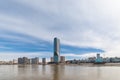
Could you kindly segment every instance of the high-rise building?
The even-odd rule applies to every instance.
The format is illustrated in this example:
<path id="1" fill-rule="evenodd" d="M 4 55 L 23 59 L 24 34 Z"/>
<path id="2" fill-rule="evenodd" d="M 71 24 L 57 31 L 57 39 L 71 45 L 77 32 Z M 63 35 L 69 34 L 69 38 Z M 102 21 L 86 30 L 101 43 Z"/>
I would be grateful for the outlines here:
<path id="1" fill-rule="evenodd" d="M 24 57 L 22 58 L 18 58 L 18 64 L 30 64 L 30 59 L 26 58 L 28 57 Z"/>
<path id="2" fill-rule="evenodd" d="M 46 58 L 42 58 L 42 64 L 46 64 Z"/>
<path id="3" fill-rule="evenodd" d="M 100 59 L 100 54 L 97 54 L 97 59 Z"/>
<path id="4" fill-rule="evenodd" d="M 60 51 L 60 40 L 58 38 L 54 38 L 54 62 L 57 63 L 59 62 L 59 59 L 60 55 L 59 57 Z"/>
<path id="5" fill-rule="evenodd" d="M 60 62 L 63 63 L 65 62 L 65 56 L 60 56 Z"/>
<path id="6" fill-rule="evenodd" d="M 33 64 L 39 64 L 39 58 L 37 57 L 33 58 L 31 60 L 32 65 Z"/>
<path id="7" fill-rule="evenodd" d="M 27 57 L 23 57 L 23 60 L 24 64 L 29 64 L 30 62 L 30 61 Z"/>
<path id="8" fill-rule="evenodd" d="M 23 59 L 24 58 L 18 58 L 18 64 L 24 64 Z"/>
<path id="9" fill-rule="evenodd" d="M 26 64 L 31 64 L 31 59 L 28 59 L 28 63 Z"/>

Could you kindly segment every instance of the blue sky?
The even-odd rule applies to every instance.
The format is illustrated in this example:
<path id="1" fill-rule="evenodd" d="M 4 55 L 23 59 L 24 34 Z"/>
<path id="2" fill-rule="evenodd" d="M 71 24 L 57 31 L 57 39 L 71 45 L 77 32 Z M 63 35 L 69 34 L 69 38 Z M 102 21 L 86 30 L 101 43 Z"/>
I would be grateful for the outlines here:
<path id="1" fill-rule="evenodd" d="M 40 58 L 45 57 L 49 57 L 53 56 L 53 38 L 57 36 L 60 40 L 61 44 L 61 55 L 65 56 L 69 59 L 73 57 L 75 58 L 90 56 L 95 56 L 96 53 L 103 53 L 107 56 L 120 56 L 119 54 L 120 40 L 119 33 L 120 35 L 120 23 L 120 17 L 119 15 L 120 11 L 119 0 L 114 1 L 112 0 L 103 0 L 99 1 L 93 0 L 89 1 L 89 0 L 40 0 L 33 0 L 35 1 L 29 0 L 1 0 L 0 3 L 0 52 L 1 60 L 5 59 L 9 59 L 16 58 L 24 56 L 31 57 L 39 56 Z"/>
<path id="2" fill-rule="evenodd" d="M 53 41 L 51 42 L 44 40 L 43 40 L 39 38 L 37 38 L 23 34 L 13 33 L 14 32 L 10 33 L 12 32 L 7 32 L 7 34 L 5 33 L 3 34 L 9 35 L 9 37 L 1 36 L 0 39 L 1 37 L 0 43 L 1 47 L 0 51 L 3 52 L 14 52 L 12 51 L 17 52 L 49 52 L 53 53 Z M 82 54 L 92 52 L 104 52 L 104 50 L 94 48 L 88 47 L 79 47 L 63 44 L 61 43 L 60 47 L 61 51 L 61 53 L 71 53 Z"/>

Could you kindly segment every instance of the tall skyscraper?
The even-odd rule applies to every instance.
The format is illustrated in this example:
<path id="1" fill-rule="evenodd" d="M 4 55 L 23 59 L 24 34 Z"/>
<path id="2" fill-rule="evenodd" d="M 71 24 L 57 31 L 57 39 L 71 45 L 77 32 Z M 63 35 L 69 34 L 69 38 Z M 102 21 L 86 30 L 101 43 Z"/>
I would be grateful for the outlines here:
<path id="1" fill-rule="evenodd" d="M 54 62 L 57 63 L 59 62 L 60 52 L 60 40 L 58 38 L 54 38 Z"/>

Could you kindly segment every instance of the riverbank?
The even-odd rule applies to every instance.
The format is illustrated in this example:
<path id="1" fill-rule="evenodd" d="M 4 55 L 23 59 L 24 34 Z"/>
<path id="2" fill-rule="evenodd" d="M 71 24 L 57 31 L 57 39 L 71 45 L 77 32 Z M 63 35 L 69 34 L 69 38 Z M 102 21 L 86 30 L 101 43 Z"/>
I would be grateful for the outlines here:
<path id="1" fill-rule="evenodd" d="M 71 65 L 71 66 L 75 65 L 86 66 L 90 66 L 88 67 L 92 66 L 90 67 L 94 66 L 92 67 L 97 66 L 120 66 L 120 63 L 110 63 L 100 64 L 88 63 L 81 63 L 77 64 L 44 64 L 44 66 L 47 65 Z M 0 64 L 1 65 L 43 65 L 41 64 Z"/>
<path id="2" fill-rule="evenodd" d="M 110 63 L 100 64 L 88 63 L 81 63 L 78 65 L 85 66 L 120 66 L 120 63 Z"/>

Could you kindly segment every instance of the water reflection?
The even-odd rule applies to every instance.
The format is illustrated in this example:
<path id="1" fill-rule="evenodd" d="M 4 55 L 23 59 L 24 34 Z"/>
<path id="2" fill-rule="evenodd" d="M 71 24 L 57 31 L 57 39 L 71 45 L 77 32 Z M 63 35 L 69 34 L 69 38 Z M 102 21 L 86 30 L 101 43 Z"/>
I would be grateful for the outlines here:
<path id="1" fill-rule="evenodd" d="M 29 74 L 30 69 L 30 65 L 18 65 L 18 74 L 20 75 L 24 73 L 24 74 L 28 72 Z"/>
<path id="2" fill-rule="evenodd" d="M 97 78 L 99 79 L 101 76 L 101 72 L 100 67 L 97 67 Z"/>
<path id="3" fill-rule="evenodd" d="M 46 65 L 42 65 L 42 74 L 45 75 L 46 73 Z"/>
<path id="4" fill-rule="evenodd" d="M 98 67 L 100 66 L 92 67 L 81 66 L 69 65 L 11 65 L 13 66 L 7 65 L 1 65 L 0 68 L 0 80 L 120 80 L 120 75 L 119 77 L 120 71 L 120 67 Z"/>
<path id="5" fill-rule="evenodd" d="M 53 65 L 55 66 L 50 66 L 52 67 L 53 75 L 53 80 L 61 80 L 62 79 L 64 74 L 65 66 L 61 65 Z"/>
<path id="6" fill-rule="evenodd" d="M 31 67 L 30 67 L 32 72 L 40 73 L 39 72 L 39 65 L 31 65 Z"/>
<path id="7" fill-rule="evenodd" d="M 28 80 L 30 78 L 27 76 L 31 76 L 31 66 L 29 65 L 18 65 L 18 76 L 15 78 L 18 80 Z"/>
<path id="8" fill-rule="evenodd" d="M 57 65 L 53 66 L 53 80 L 59 80 L 59 67 L 60 66 Z"/>

